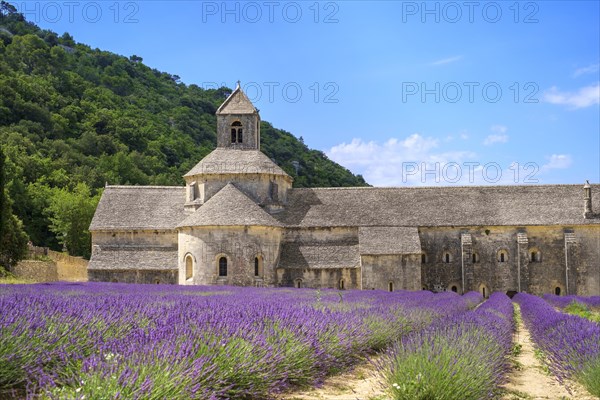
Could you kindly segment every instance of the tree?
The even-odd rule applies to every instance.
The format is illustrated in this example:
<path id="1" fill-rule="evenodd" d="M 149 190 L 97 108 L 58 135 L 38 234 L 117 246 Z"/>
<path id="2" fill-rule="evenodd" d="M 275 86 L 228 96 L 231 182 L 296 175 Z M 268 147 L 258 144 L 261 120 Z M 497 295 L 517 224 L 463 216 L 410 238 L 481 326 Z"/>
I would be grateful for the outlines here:
<path id="1" fill-rule="evenodd" d="M 5 230 L 6 223 L 5 216 L 3 210 L 5 209 L 6 199 L 5 188 L 6 184 L 5 171 L 5 156 L 2 148 L 0 145 L 0 237 L 2 237 Z"/>
<path id="2" fill-rule="evenodd" d="M 27 252 L 27 247 L 28 237 L 24 231 L 21 222 L 12 212 L 11 202 L 6 189 L 6 177 L 4 168 L 5 164 L 5 154 L 0 146 L 0 265 L 10 266 L 24 258 Z"/>
<path id="3" fill-rule="evenodd" d="M 6 16 L 17 13 L 17 9 L 12 5 L 5 1 L 0 1 L 0 16 Z"/>
<path id="4" fill-rule="evenodd" d="M 46 211 L 51 222 L 50 228 L 57 236 L 59 242 L 65 246 L 69 254 L 89 258 L 91 254 L 91 236 L 88 229 L 100 197 L 100 195 L 92 196 L 90 188 L 84 183 L 78 183 L 72 192 L 66 188 L 54 189 L 50 199 L 50 203 Z"/>

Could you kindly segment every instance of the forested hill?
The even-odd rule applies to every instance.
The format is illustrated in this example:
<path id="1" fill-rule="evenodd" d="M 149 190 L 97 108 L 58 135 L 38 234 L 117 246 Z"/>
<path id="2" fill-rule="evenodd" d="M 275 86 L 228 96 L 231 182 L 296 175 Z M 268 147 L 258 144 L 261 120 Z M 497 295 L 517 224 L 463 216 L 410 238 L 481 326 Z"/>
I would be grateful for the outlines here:
<path id="1" fill-rule="evenodd" d="M 34 244 L 59 248 L 64 243 L 72 254 L 89 255 L 89 243 L 84 243 L 87 225 L 91 219 L 101 188 L 106 184 L 159 185 L 183 185 L 182 175 L 216 147 L 216 110 L 232 89 L 205 90 L 197 86 L 180 83 L 178 76 L 156 70 L 144 64 L 141 58 L 134 55 L 128 58 L 77 43 L 67 32 L 61 36 L 26 21 L 9 3 L 0 2 L 0 144 L 6 156 L 6 187 L 14 213 L 23 223 L 25 230 Z M 264 122 L 261 126 L 262 150 L 294 178 L 294 187 L 340 186 L 365 186 L 365 180 L 326 158 L 323 152 L 310 149 L 291 134 Z M 79 235 L 81 244 L 73 242 Z"/>

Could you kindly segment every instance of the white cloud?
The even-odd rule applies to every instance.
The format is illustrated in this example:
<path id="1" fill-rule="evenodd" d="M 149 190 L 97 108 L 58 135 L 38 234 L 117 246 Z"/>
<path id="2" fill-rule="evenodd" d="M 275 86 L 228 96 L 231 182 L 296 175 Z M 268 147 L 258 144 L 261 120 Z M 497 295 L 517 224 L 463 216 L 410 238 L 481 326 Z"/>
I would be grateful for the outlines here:
<path id="1" fill-rule="evenodd" d="M 491 127 L 492 131 L 497 133 L 488 135 L 484 140 L 483 145 L 489 146 L 498 143 L 506 143 L 510 137 L 504 133 L 506 133 L 508 129 L 506 126 L 499 125 L 495 125 Z"/>
<path id="2" fill-rule="evenodd" d="M 506 126 L 502 125 L 492 125 L 490 129 L 494 132 L 502 134 L 506 133 L 508 129 Z"/>
<path id="3" fill-rule="evenodd" d="M 541 167 L 541 171 L 547 171 L 553 169 L 565 169 L 571 166 L 572 162 L 572 157 L 568 154 L 553 154 L 548 157 L 548 162 Z"/>
<path id="4" fill-rule="evenodd" d="M 584 87 L 580 89 L 575 93 L 569 92 L 561 92 L 556 87 L 552 87 L 544 93 L 543 101 L 553 104 L 567 105 L 574 109 L 589 107 L 600 103 L 600 83 L 595 83 L 597 84 Z"/>
<path id="5" fill-rule="evenodd" d="M 342 143 L 331 148 L 326 154 L 332 160 L 350 169 L 355 173 L 362 174 L 366 181 L 375 186 L 429 186 L 452 185 L 493 185 L 534 184 L 551 177 L 554 171 L 569 168 L 572 164 L 571 154 L 554 154 L 547 156 L 545 162 L 516 162 L 504 165 L 493 159 L 477 159 L 478 155 L 468 150 L 444 150 L 446 143 L 440 139 L 414 134 L 404 138 L 391 138 L 383 142 L 365 141 L 359 138 L 354 138 L 348 143 Z"/>
<path id="6" fill-rule="evenodd" d="M 427 65 L 431 66 L 436 66 L 443 65 L 451 63 L 458 61 L 462 59 L 462 56 L 458 55 L 460 56 L 455 56 L 438 60 L 432 62 Z"/>
<path id="7" fill-rule="evenodd" d="M 465 172 L 464 162 L 474 158 L 475 154 L 469 151 L 446 151 L 440 150 L 441 144 L 440 140 L 418 134 L 413 134 L 403 139 L 392 138 L 382 143 L 371 141 L 366 142 L 356 138 L 349 143 L 344 143 L 334 146 L 326 153 L 329 158 L 363 175 L 368 182 L 376 186 L 394 186 L 452 184 L 467 183 L 468 176 Z M 456 165 L 460 166 L 462 175 L 459 182 L 447 182 L 444 178 L 449 175 L 451 180 L 456 180 Z"/>
<path id="8" fill-rule="evenodd" d="M 593 64 L 586 67 L 579 68 L 573 73 L 573 77 L 577 77 L 581 75 L 587 74 L 594 73 L 598 72 L 600 69 L 600 64 Z"/>
<path id="9" fill-rule="evenodd" d="M 506 143 L 508 140 L 508 135 L 503 135 L 491 134 L 493 135 L 488 135 L 485 139 L 483 143 L 487 146 L 497 143 Z"/>

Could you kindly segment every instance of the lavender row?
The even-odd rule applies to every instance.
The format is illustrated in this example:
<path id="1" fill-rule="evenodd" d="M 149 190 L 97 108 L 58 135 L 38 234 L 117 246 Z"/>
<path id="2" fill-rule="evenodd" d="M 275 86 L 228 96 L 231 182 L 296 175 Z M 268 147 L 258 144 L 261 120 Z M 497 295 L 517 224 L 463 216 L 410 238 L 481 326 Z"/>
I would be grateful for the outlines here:
<path id="1" fill-rule="evenodd" d="M 91 398 L 96 397 L 137 399 L 150 398 L 261 399 L 294 386 L 312 385 L 328 375 L 346 368 L 368 353 L 379 349 L 446 316 L 464 312 L 482 300 L 475 294 L 460 296 L 453 293 L 358 291 L 268 289 L 225 287 L 187 287 L 152 285 L 96 284 L 55 284 L 0 286 L 0 395 L 44 395 L 49 398 Z"/>
<path id="2" fill-rule="evenodd" d="M 576 295 L 560 296 L 549 294 L 545 294 L 543 297 L 546 301 L 554 306 L 562 309 L 575 302 L 594 308 L 600 308 L 600 296 L 578 296 Z"/>
<path id="3" fill-rule="evenodd" d="M 461 313 L 443 318 L 421 331 L 406 336 L 388 350 L 380 361 L 378 366 L 384 378 L 384 384 L 390 397 L 397 400 L 406 399 L 472 399 L 497 398 L 498 388 L 503 381 L 509 366 L 508 360 L 512 347 L 512 335 L 514 328 L 513 307 L 509 298 L 503 293 L 494 293 L 489 299 L 475 310 Z"/>
<path id="4" fill-rule="evenodd" d="M 566 384 L 568 379 L 574 379 L 580 381 L 593 395 L 600 396 L 600 325 L 580 317 L 563 313 L 555 310 L 552 306 L 542 299 L 532 295 L 520 293 L 513 298 L 520 304 L 523 319 L 531 333 L 532 339 L 537 347 L 543 352 L 548 367 L 562 383 Z"/>

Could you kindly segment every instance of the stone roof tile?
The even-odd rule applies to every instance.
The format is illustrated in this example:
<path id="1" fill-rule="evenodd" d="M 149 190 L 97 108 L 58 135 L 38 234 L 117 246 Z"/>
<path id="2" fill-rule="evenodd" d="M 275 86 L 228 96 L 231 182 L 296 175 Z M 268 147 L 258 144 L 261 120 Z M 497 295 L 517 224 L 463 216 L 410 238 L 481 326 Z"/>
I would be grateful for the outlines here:
<path id="1" fill-rule="evenodd" d="M 184 208 L 185 196 L 185 187 L 131 186 L 107 186 L 103 193 L 89 228 L 90 231 L 113 230 L 172 230 L 176 228 L 177 224 L 185 218 Z"/>
<path id="2" fill-rule="evenodd" d="M 283 242 L 281 250 L 281 259 L 278 268 L 295 269 L 327 269 L 350 268 L 358 268 L 360 265 L 359 246 L 355 244 L 333 243 L 313 243 Z"/>
<path id="3" fill-rule="evenodd" d="M 406 254 L 421 254 L 421 244 L 417 227 L 360 227 L 358 231 L 359 243 L 359 248 L 360 254 L 377 255 Z"/>
<path id="4" fill-rule="evenodd" d="M 410 227 L 445 226 L 481 226 L 570 225 L 600 224 L 600 219 L 584 219 L 583 185 L 515 185 L 510 186 L 414 187 L 388 188 L 298 188 L 290 190 L 286 210 L 276 216 L 284 225 L 304 227 L 335 226 L 406 226 Z M 596 212 L 600 209 L 600 187 L 594 185 L 593 207 Z"/>
<path id="5" fill-rule="evenodd" d="M 88 270 L 173 270 L 178 268 L 178 251 L 172 247 L 147 247 L 131 246 L 129 247 L 117 247 L 105 248 L 103 247 L 95 249 L 93 256 L 88 265 Z"/>
<path id="6" fill-rule="evenodd" d="M 263 153 L 258 150 L 247 150 L 224 148 L 216 148 L 191 169 L 184 177 L 192 176 L 202 174 L 261 174 L 282 175 L 286 176 L 291 180 L 288 174 Z"/>
<path id="7" fill-rule="evenodd" d="M 214 226 L 266 226 L 279 227 L 283 225 L 260 207 L 252 200 L 238 189 L 230 182 L 222 189 L 213 196 L 195 212 L 180 223 L 177 227 Z"/>

